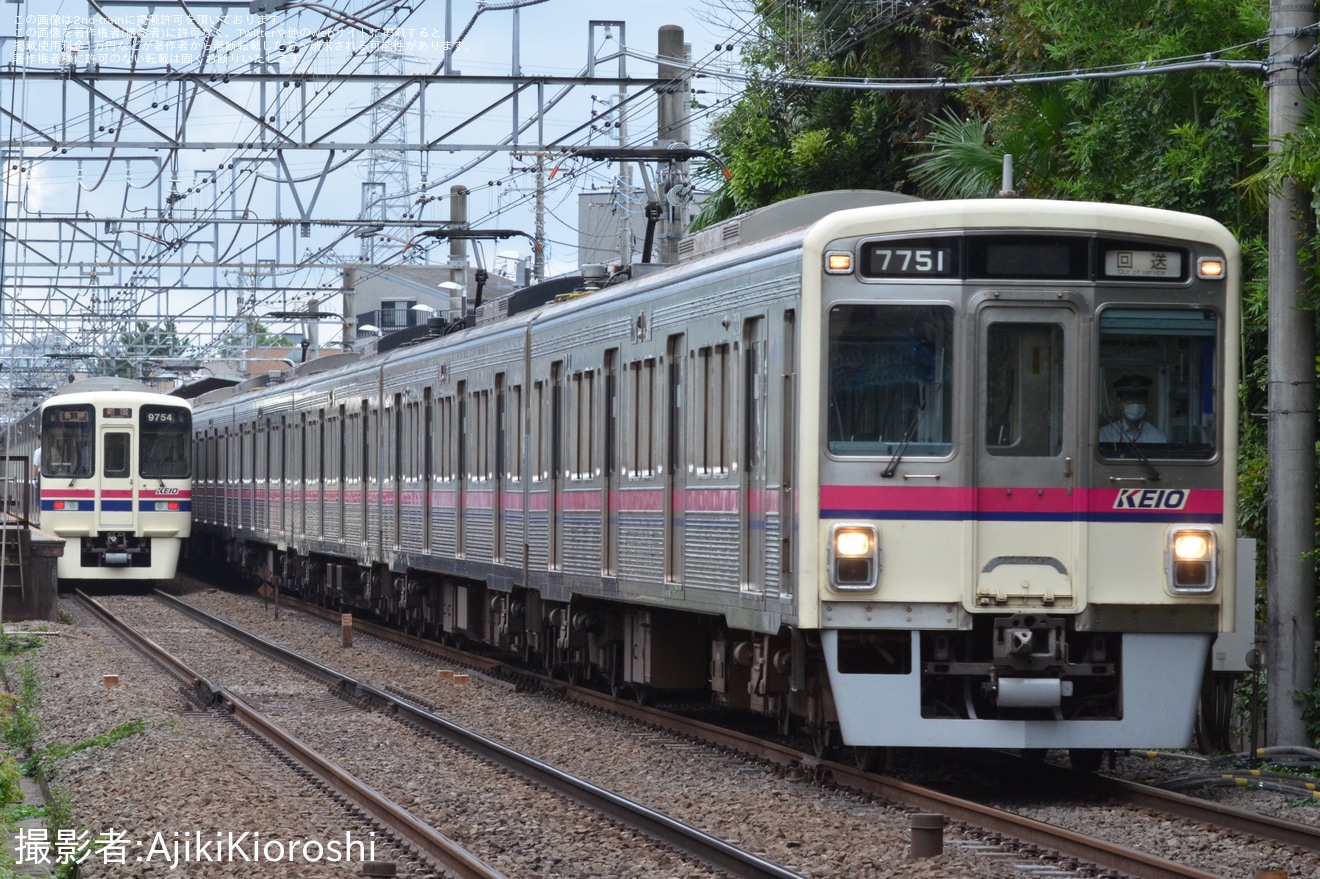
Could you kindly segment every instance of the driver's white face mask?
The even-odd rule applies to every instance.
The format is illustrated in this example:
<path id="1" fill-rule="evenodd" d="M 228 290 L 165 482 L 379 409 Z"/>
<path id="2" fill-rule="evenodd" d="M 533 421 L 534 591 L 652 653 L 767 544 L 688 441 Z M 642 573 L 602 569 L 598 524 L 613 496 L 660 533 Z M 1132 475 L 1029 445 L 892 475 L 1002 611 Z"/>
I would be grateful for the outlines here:
<path id="1" fill-rule="evenodd" d="M 1146 405 L 1142 403 L 1130 403 L 1123 406 L 1123 415 L 1128 421 L 1135 422 L 1143 418 L 1146 413 L 1147 409 Z"/>

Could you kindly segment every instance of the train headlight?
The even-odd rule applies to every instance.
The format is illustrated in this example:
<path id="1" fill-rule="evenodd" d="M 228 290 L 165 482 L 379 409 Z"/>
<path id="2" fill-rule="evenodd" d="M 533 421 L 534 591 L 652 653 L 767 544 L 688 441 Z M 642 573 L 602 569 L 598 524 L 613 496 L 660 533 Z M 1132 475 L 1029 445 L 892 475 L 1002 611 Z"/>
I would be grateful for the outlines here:
<path id="1" fill-rule="evenodd" d="M 1217 587 L 1217 553 L 1215 532 L 1209 528 L 1176 528 L 1170 532 L 1166 561 L 1169 586 L 1172 592 L 1183 594 L 1205 594 L 1214 592 Z"/>
<path id="2" fill-rule="evenodd" d="M 56 501 L 54 504 L 54 509 L 58 511 L 78 511 L 79 507 L 79 501 Z"/>
<path id="3" fill-rule="evenodd" d="M 831 584 L 835 589 L 846 591 L 858 591 L 875 589 L 880 562 L 877 531 L 873 526 L 857 524 L 836 524 L 831 528 L 829 562 Z"/>

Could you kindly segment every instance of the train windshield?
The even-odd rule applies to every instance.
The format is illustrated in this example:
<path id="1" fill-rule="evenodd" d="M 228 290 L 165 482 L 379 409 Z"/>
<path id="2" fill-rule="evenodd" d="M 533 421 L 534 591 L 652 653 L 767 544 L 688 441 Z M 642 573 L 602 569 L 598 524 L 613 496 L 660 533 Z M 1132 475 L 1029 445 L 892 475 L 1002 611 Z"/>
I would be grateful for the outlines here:
<path id="1" fill-rule="evenodd" d="M 94 443 L 95 421 L 94 408 L 90 405 L 49 405 L 42 412 L 42 446 L 41 473 L 43 477 L 89 478 L 94 474 Z"/>
<path id="2" fill-rule="evenodd" d="M 1147 457 L 1204 460 L 1214 457 L 1219 417 L 1215 382 L 1218 315 L 1210 310 L 1178 310 L 1124 307 L 1107 309 L 1100 314 L 1097 399 L 1099 403 L 1098 446 L 1101 457 L 1123 459 Z"/>
<path id="3" fill-rule="evenodd" d="M 838 455 L 882 456 L 895 454 L 902 445 L 905 457 L 944 456 L 952 452 L 952 362 L 953 310 L 947 306 L 851 304 L 832 307 L 829 319 L 827 436 L 829 452 Z"/>
<path id="4" fill-rule="evenodd" d="M 191 415 L 186 409 L 159 405 L 142 405 L 140 413 L 141 454 L 140 467 L 141 475 L 145 478 L 185 478 L 190 475 Z"/>

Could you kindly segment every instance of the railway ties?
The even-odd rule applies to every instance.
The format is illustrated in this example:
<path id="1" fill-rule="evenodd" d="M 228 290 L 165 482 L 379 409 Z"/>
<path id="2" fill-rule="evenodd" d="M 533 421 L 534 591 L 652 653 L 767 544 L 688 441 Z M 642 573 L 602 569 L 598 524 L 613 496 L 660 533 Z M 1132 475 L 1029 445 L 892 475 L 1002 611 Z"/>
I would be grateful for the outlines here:
<path id="1" fill-rule="evenodd" d="M 414 849 L 455 875 L 489 877 L 518 874 L 538 863 L 558 863 L 568 859 L 602 875 L 652 860 L 673 870 L 679 857 L 684 876 L 792 877 L 798 875 L 660 813 L 596 787 L 457 726 L 415 704 L 292 653 L 166 597 L 172 615 L 181 610 L 224 635 L 213 651 L 204 629 L 182 633 L 177 626 L 148 623 L 162 644 L 153 643 L 122 620 L 112 624 L 124 637 L 170 669 L 203 698 L 223 704 L 244 724 L 288 753 Z M 376 710 L 362 715 L 326 709 L 324 685 L 350 702 Z M 148 617 L 147 605 L 164 610 L 157 601 L 137 601 L 128 615 Z M 254 706 L 273 703 L 282 716 L 278 725 Z M 279 664 L 257 670 L 262 658 L 247 655 L 255 650 Z M 103 618 L 114 616 L 108 609 L 80 595 Z M 491 765 L 499 766 L 504 779 L 491 782 Z M 454 801 L 446 806 L 439 800 L 448 793 Z M 307 678 L 318 682 L 308 694 Z M 244 644 L 236 651 L 231 638 Z"/>
<path id="2" fill-rule="evenodd" d="M 668 751 L 689 749 L 666 747 L 668 743 L 703 743 L 717 746 L 722 753 L 737 754 L 784 768 L 786 778 L 813 779 L 868 794 L 880 802 L 901 804 L 902 809 L 946 815 L 950 819 L 946 853 L 967 852 L 970 856 L 1000 863 L 1020 876 L 1193 877 L 1205 879 L 1218 874 L 1139 851 L 1117 839 L 1115 844 L 1055 824 L 1054 819 L 1035 819 L 914 784 L 856 770 L 851 766 L 817 758 L 789 745 L 614 697 L 599 691 L 543 677 L 541 687 L 559 697 L 644 725 L 628 734 L 634 741 Z M 507 671 L 489 657 L 460 651 L 366 621 L 354 619 L 358 633 L 403 647 L 407 652 L 427 654 L 452 667 L 466 667 L 483 681 L 508 687 Z M 320 616 L 329 627 L 337 626 L 341 615 L 283 596 L 281 601 L 303 612 Z M 279 627 L 265 625 L 260 614 L 247 616 L 253 629 L 268 633 Z M 1267 820 L 1254 826 L 1260 839 L 1274 839 Z M 228 614 L 226 601 L 206 602 L 211 610 Z M 393 691 L 425 705 L 425 699 L 401 689 Z M 1204 815 L 1194 820 L 1214 828 L 1217 822 Z M 1080 779 L 1075 772 L 1060 772 L 1073 785 Z M 805 792 L 821 785 L 792 783 Z M 903 842 L 896 843 L 890 851 L 903 852 Z M 322 652 L 325 661 L 334 661 L 332 653 Z M 358 675 L 374 674 L 359 667 Z M 803 872 L 811 869 L 792 861 Z M 519 673 L 529 680 L 531 675 L 524 670 Z"/>

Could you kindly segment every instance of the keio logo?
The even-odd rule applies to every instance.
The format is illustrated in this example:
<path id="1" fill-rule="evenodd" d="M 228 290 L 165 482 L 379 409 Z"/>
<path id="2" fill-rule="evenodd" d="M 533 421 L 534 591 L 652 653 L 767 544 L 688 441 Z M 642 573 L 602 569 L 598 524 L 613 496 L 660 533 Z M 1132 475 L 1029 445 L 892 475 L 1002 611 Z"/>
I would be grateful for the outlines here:
<path id="1" fill-rule="evenodd" d="M 1186 505 L 1191 492 L 1181 489 L 1123 489 L 1118 492 L 1113 508 L 1123 510 L 1182 510 Z"/>

